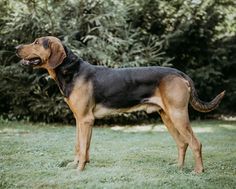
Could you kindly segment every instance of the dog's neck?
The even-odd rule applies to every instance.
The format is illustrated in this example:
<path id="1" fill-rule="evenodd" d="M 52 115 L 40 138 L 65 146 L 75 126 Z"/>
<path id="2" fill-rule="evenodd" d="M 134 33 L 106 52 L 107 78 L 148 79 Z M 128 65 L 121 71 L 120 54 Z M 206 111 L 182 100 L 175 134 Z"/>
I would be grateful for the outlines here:
<path id="1" fill-rule="evenodd" d="M 66 53 L 66 56 L 63 61 L 62 64 L 61 64 L 57 67 L 62 68 L 63 66 L 63 69 L 68 69 L 75 64 L 77 64 L 80 59 L 78 56 L 77 56 L 69 49 L 64 45 L 63 45 L 65 53 Z"/>
<path id="2" fill-rule="evenodd" d="M 66 47 L 64 46 L 65 51 L 67 56 L 66 57 L 61 64 L 52 71 L 54 76 L 54 78 L 53 78 L 56 82 L 63 96 L 68 97 L 73 87 L 73 83 L 75 75 L 75 74 L 79 72 L 80 66 L 80 64 L 84 61 L 78 57 L 70 50 Z M 50 72 L 49 74 L 51 75 Z"/>

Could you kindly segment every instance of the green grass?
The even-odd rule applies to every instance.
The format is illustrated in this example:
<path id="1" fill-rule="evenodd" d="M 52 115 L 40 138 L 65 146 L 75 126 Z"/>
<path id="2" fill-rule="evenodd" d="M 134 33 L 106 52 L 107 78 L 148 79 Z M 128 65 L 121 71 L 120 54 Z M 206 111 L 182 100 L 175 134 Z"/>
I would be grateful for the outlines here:
<path id="1" fill-rule="evenodd" d="M 203 144 L 203 153 L 205 169 L 205 173 L 198 175 L 192 173 L 194 163 L 191 151 L 188 149 L 185 168 L 181 171 L 177 169 L 176 164 L 177 150 L 175 144 L 169 134 L 165 131 L 154 131 L 156 127 L 142 132 L 136 128 L 132 129 L 128 128 L 122 130 L 116 131 L 109 128 L 94 128 L 91 149 L 91 161 L 87 166 L 85 171 L 79 173 L 74 169 L 70 169 L 65 166 L 66 162 L 73 159 L 75 138 L 75 128 L 69 126 L 34 124 L 19 122 L 8 122 L 0 121 L 0 188 L 90 188 L 142 188 L 202 188 L 206 189 L 211 188 L 236 188 L 236 122 L 231 122 L 215 121 L 193 122 L 193 128 L 197 131 L 197 135 Z"/>

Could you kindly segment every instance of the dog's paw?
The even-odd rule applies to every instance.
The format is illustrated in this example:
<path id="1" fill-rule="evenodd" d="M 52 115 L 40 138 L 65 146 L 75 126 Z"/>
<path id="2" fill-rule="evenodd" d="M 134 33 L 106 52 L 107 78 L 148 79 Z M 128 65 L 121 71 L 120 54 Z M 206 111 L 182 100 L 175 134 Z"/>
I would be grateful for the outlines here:
<path id="1" fill-rule="evenodd" d="M 202 167 L 195 167 L 194 172 L 196 174 L 200 174 L 204 172 L 204 168 Z"/>
<path id="2" fill-rule="evenodd" d="M 81 163 L 83 162 L 79 163 L 81 162 L 79 162 L 77 169 L 79 172 L 83 171 L 85 169 L 86 163 L 86 162 Z"/>
<path id="3" fill-rule="evenodd" d="M 72 161 L 70 160 L 65 160 L 63 161 L 59 163 L 58 162 L 58 167 L 65 167 Z"/>
<path id="4" fill-rule="evenodd" d="M 71 169 L 76 169 L 78 166 L 78 162 L 73 161 L 68 163 L 67 162 L 66 168 Z"/>

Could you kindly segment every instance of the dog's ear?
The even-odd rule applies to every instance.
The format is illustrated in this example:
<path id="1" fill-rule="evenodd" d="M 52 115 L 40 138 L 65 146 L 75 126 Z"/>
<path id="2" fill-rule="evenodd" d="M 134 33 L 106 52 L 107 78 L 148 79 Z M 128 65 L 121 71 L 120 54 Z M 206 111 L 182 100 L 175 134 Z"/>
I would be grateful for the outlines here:
<path id="1" fill-rule="evenodd" d="M 43 42 L 42 43 L 44 48 L 47 49 L 49 48 L 49 39 L 47 38 L 43 38 Z"/>
<path id="2" fill-rule="evenodd" d="M 49 64 L 50 68 L 54 69 L 61 64 L 66 56 L 66 53 L 61 42 L 56 40 L 51 40 L 50 39 L 49 44 L 51 51 L 51 52 L 48 62 L 48 66 Z"/>

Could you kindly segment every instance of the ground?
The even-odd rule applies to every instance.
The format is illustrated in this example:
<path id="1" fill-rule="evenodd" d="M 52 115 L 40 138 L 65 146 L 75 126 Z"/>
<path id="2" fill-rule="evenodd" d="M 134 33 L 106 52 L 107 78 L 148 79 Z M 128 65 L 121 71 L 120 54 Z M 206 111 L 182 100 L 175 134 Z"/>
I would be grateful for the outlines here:
<path id="1" fill-rule="evenodd" d="M 203 144 L 203 155 L 204 159 L 205 173 L 197 175 L 192 172 L 193 168 L 193 160 L 191 151 L 188 149 L 185 168 L 181 171 L 177 169 L 176 164 L 177 150 L 175 144 L 170 136 L 163 126 L 159 124 L 145 126 L 125 127 L 125 128 L 117 126 L 112 128 L 106 127 L 95 127 L 93 131 L 93 135 L 91 147 L 91 161 L 87 166 L 85 171 L 79 173 L 74 169 L 65 167 L 66 163 L 73 159 L 75 138 L 75 127 L 69 126 L 55 125 L 35 124 L 20 122 L 12 122 L 0 121 L 0 188 L 60 188 L 64 189 L 69 188 L 130 188 L 176 188 L 210 188 L 214 189 L 219 188 L 236 188 L 236 122 L 224 121 L 209 121 L 193 122 L 193 127 L 198 137 Z"/>

